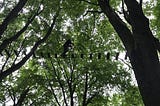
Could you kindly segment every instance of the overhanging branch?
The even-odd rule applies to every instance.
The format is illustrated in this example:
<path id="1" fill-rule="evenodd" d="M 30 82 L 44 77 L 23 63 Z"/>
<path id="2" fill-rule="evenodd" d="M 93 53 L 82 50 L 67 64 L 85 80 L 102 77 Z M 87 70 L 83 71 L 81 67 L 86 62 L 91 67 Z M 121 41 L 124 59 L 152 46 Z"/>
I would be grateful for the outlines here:
<path id="1" fill-rule="evenodd" d="M 93 14 L 98 13 L 99 14 L 104 13 L 102 11 L 94 10 L 88 10 L 88 12 L 87 10 L 83 16 L 85 16 L 89 13 Z"/>
<path id="2" fill-rule="evenodd" d="M 20 68 L 20 67 L 24 65 L 27 60 L 32 56 L 38 47 L 40 45 L 49 37 L 55 24 L 57 18 L 59 13 L 59 10 L 55 16 L 54 15 L 53 21 L 45 36 L 41 39 L 35 43 L 35 44 L 31 50 L 21 61 L 14 65 L 13 65 L 8 69 L 1 73 L 0 74 L 0 81 L 1 81 L 9 75 Z"/>
<path id="3" fill-rule="evenodd" d="M 115 29 L 123 43 L 127 51 L 130 52 L 132 48 L 133 49 L 134 47 L 134 41 L 133 36 L 131 32 L 126 25 L 118 15 L 111 7 L 109 3 L 109 0 L 98 0 L 99 5 L 103 12 L 105 13 L 113 27 Z"/>
<path id="4" fill-rule="evenodd" d="M 19 36 L 21 36 L 21 34 L 25 32 L 30 24 L 32 23 L 36 16 L 40 14 L 42 11 L 43 10 L 39 11 L 40 7 L 35 14 L 28 19 L 28 21 L 23 28 L 14 35 L 13 36 L 9 38 L 4 40 L 0 46 L 0 54 L 5 48 L 6 50 L 6 47 L 14 41 L 18 39 Z"/>
<path id="5" fill-rule="evenodd" d="M 7 28 L 8 25 L 11 20 L 15 19 L 18 15 L 18 14 L 22 9 L 24 7 L 28 0 L 20 0 L 18 3 L 7 16 L 4 20 L 0 26 L 0 37 L 1 39 L 2 35 Z"/>

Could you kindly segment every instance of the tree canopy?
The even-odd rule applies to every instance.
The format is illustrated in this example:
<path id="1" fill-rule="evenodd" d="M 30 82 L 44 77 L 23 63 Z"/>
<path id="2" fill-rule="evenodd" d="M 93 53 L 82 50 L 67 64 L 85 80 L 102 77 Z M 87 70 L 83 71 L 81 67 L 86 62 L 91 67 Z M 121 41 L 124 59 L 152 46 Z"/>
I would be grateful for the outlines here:
<path id="1" fill-rule="evenodd" d="M 0 0 L 0 83 L 0 104 L 5 106 L 9 105 L 18 106 L 82 106 L 141 106 L 145 105 L 148 106 L 154 102 L 147 96 L 153 96 L 157 91 L 157 95 L 159 94 L 157 89 L 154 88 L 160 79 L 156 62 L 159 64 L 158 57 L 159 43 L 157 39 L 160 35 L 159 31 L 160 27 L 159 15 L 160 1 L 151 0 L 149 1 L 123 0 L 45 0 Z M 64 45 L 67 40 L 71 40 L 73 44 L 68 47 L 64 58 L 62 54 L 65 48 Z M 149 37 L 145 37 L 140 35 L 154 35 L 153 39 Z M 144 76 L 141 70 L 146 70 Z M 155 79 L 155 84 L 149 84 Z M 156 70 L 151 73 L 150 69 Z M 153 48 L 154 44 L 158 48 Z M 155 39 L 157 43 L 153 43 Z M 136 77 L 136 81 L 134 77 L 134 73 Z M 156 99 L 154 103 L 158 103 Z M 153 89 L 155 92 L 151 93 Z M 155 68 L 151 67 L 152 64 Z"/>

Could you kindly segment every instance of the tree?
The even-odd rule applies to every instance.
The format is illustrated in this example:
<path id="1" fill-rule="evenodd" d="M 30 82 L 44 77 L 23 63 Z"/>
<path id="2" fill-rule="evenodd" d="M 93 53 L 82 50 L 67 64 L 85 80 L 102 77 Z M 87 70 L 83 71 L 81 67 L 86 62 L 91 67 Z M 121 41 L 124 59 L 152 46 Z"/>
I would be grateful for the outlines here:
<path id="1" fill-rule="evenodd" d="M 127 11 L 123 6 L 123 13 L 126 20 L 130 26 L 131 26 L 132 30 L 129 29 L 125 23 L 117 14 L 110 5 L 108 0 L 98 0 L 98 2 L 102 10 L 106 15 L 109 19 L 110 22 L 118 34 L 124 45 L 130 59 L 139 87 L 144 103 L 147 106 L 155 106 L 159 103 L 160 93 L 160 88 L 159 90 L 160 84 L 159 85 L 160 77 L 160 72 L 159 74 L 160 66 L 157 51 L 159 47 L 159 42 L 156 42 L 151 31 L 149 27 L 149 19 L 144 15 L 142 7 L 142 0 L 139 3 L 135 0 L 124 0 L 123 5 L 126 5 Z"/>
<path id="2" fill-rule="evenodd" d="M 132 65 L 145 106 L 156 105 L 158 102 L 159 92 L 159 63 L 157 50 L 159 50 L 159 42 L 153 35 L 149 26 L 149 20 L 144 14 L 142 6 L 142 0 L 138 2 L 135 0 L 116 0 L 118 1 L 108 0 L 64 0 L 19 0 L 18 2 L 15 0 L 11 1 L 5 0 L 2 3 L 0 18 L 1 25 L 0 26 L 0 35 L 1 39 L 0 46 L 1 61 L 0 80 L 2 83 L 2 91 L 9 95 L 14 102 L 14 105 L 19 104 L 34 104 L 39 105 L 43 99 L 45 105 L 48 101 L 50 104 L 53 98 L 58 105 L 57 98 L 54 94 L 54 90 L 58 87 L 62 89 L 66 88 L 66 92 L 59 93 L 60 99 L 65 94 L 70 97 L 70 104 L 73 105 L 74 87 L 74 81 L 69 82 L 73 77 L 66 77 L 66 75 L 76 77 L 68 70 L 72 68 L 66 65 L 68 59 L 60 60 L 60 65 L 56 63 L 58 61 L 51 60 L 55 54 L 62 54 L 62 45 L 70 38 L 74 43 L 73 53 L 82 54 L 96 53 L 94 54 L 90 54 L 90 58 L 96 58 L 94 56 L 100 52 L 110 51 L 112 56 L 114 55 L 115 51 L 124 51 L 122 44 L 117 42 L 121 40 L 129 57 L 131 65 Z M 112 78 L 112 71 L 107 75 L 105 73 L 93 73 L 92 71 L 96 69 L 101 70 L 106 70 L 102 67 L 106 66 L 110 63 L 103 61 L 86 61 L 86 65 L 83 61 L 73 60 L 80 64 L 73 71 L 84 79 L 83 84 L 87 85 L 92 77 L 93 76 L 100 79 L 93 87 L 100 87 L 97 89 L 102 89 L 105 85 L 103 77 L 107 79 L 109 85 L 112 81 L 106 78 Z M 114 72 L 123 79 L 124 71 L 122 67 L 119 75 L 118 72 L 120 63 L 115 64 L 112 62 L 110 70 L 118 70 Z M 80 96 L 83 106 L 87 105 L 89 99 L 87 96 L 86 89 L 82 87 L 85 92 Z M 54 76 L 50 73 L 44 74 L 41 70 L 52 70 L 56 67 L 56 72 L 59 72 L 60 76 Z M 18 87 L 26 81 L 25 78 L 33 79 L 33 84 L 31 80 L 26 83 L 24 88 L 17 90 Z M 94 98 L 94 103 L 100 98 L 105 101 L 107 97 L 101 94 Z M 80 66 L 86 66 L 87 63 L 91 65 L 84 69 L 86 73 L 77 73 L 82 67 Z M 117 86 L 120 84 L 120 86 L 125 88 L 124 81 L 112 85 Z M 44 93 L 45 98 L 39 98 L 35 101 L 36 96 Z M 36 89 L 37 85 L 41 91 L 36 93 L 35 98 L 33 95 L 33 91 L 37 91 Z M 46 85 L 49 86 L 53 96 L 51 96 L 46 89 Z M 34 62 L 39 66 L 30 66 L 30 61 Z M 52 78 L 59 78 L 54 81 L 60 85 L 53 84 Z M 8 88 L 7 92 L 4 90 L 5 84 Z M 68 106 L 69 100 L 65 100 L 65 104 Z M 54 61 L 54 66 L 48 61 Z M 80 94 L 82 90 L 80 86 L 76 89 L 80 89 Z M 25 69 L 30 73 L 24 73 Z M 66 84 L 62 84 L 65 82 L 64 78 L 67 80 Z M 43 86 L 38 82 L 43 82 L 44 84 Z M 96 89 L 90 89 L 90 93 Z M 6 98 L 1 92 L 2 98 Z M 127 84 L 131 81 L 130 80 L 126 80 Z M 123 14 L 125 19 L 121 19 Z M 128 91 L 130 87 L 125 87 Z M 14 96 L 17 92 L 19 96 Z M 8 85 L 7 81 L 12 82 Z M 47 96 L 52 98 L 48 100 Z M 64 69 L 60 69 L 62 65 Z M 18 77 L 14 77 L 15 73 Z M 117 32 L 118 36 L 117 37 L 115 31 Z M 47 61 L 47 64 L 42 63 Z M 98 67 L 98 62 L 101 67 Z M 38 67 L 42 67 L 42 69 L 37 68 Z M 65 72 L 61 73 L 61 71 L 67 71 Z M 114 78 L 113 82 L 117 80 Z M 122 11 L 118 8 L 121 7 Z M 91 70 L 92 67 L 96 68 Z M 33 72 L 32 69 L 36 68 Z M 70 55 L 70 52 L 66 53 Z M 118 68 L 115 68 L 116 64 Z M 118 94 L 118 97 L 122 94 Z M 88 96 L 92 98 L 92 95 Z M 32 103 L 28 102 L 32 100 Z M 157 16 L 158 13 L 154 15 Z M 14 78 L 16 79 L 14 83 Z M 5 99 L 1 101 L 6 101 Z M 44 56 L 48 55 L 48 57 Z M 47 83 L 42 81 L 46 81 Z"/>

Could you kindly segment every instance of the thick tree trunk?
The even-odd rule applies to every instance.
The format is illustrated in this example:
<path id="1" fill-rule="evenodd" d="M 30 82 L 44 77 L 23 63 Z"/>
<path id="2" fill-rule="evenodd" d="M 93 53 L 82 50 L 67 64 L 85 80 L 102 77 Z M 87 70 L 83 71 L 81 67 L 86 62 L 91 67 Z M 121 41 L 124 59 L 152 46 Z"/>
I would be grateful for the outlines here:
<path id="1" fill-rule="evenodd" d="M 138 84 L 144 103 L 147 106 L 156 106 L 160 104 L 159 100 L 160 98 L 160 67 L 159 62 L 156 45 L 152 34 L 149 27 L 149 20 L 144 16 L 141 5 L 136 2 L 136 0 L 124 0 L 125 3 L 128 9 L 130 21 L 131 22 L 132 30 L 135 42 L 135 46 L 131 53 L 129 56 Z"/>
<path id="2" fill-rule="evenodd" d="M 129 30 L 129 29 L 116 13 L 110 6 L 109 4 L 109 0 L 98 0 L 100 6 L 103 12 L 105 13 L 115 30 L 118 34 L 124 45 L 128 53 L 129 58 L 135 74 L 136 80 L 137 80 L 140 92 L 145 105 L 146 106 L 156 106 L 160 104 L 160 100 L 159 102 L 160 96 L 160 66 L 157 51 L 156 43 L 152 34 L 149 27 L 149 21 L 144 15 L 142 10 L 141 3 L 140 4 L 135 0 L 123 0 L 126 5 L 128 10 L 126 16 L 128 18 L 127 21 L 131 26 L 132 27 L 132 31 Z"/>
<path id="3" fill-rule="evenodd" d="M 143 59 L 146 52 L 147 51 L 142 51 L 142 49 L 135 49 L 135 51 L 134 49 L 129 57 L 135 74 L 136 79 L 138 83 L 139 89 L 142 96 L 142 98 L 144 102 L 145 106 L 158 106 L 156 105 L 160 104 L 159 100 L 160 96 L 160 79 L 159 74 L 160 76 L 159 69 L 160 71 L 158 64 L 152 63 L 154 60 L 150 59 L 150 62 L 147 58 L 149 57 L 145 57 L 145 59 Z"/>

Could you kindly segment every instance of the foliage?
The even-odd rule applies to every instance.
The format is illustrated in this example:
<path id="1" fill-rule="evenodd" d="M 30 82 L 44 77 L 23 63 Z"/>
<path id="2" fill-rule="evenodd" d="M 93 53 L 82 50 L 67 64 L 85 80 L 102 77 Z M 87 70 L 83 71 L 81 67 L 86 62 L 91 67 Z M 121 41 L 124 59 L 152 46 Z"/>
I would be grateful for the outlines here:
<path id="1" fill-rule="evenodd" d="M 29 53 L 36 42 L 44 37 L 53 21 L 54 16 L 59 12 L 55 25 L 50 35 L 45 42 L 38 46 L 35 52 L 36 57 L 32 56 L 22 67 L 8 76 L 1 82 L 0 93 L 0 103 L 4 105 L 10 103 L 16 105 L 23 93 L 29 89 L 22 104 L 26 106 L 30 105 L 41 106 L 51 105 L 60 106 L 66 105 L 70 106 L 73 101 L 76 106 L 114 106 L 143 106 L 142 100 L 137 87 L 133 84 L 133 80 L 131 77 L 131 70 L 121 60 L 115 60 L 116 52 L 124 52 L 124 48 L 120 40 L 104 14 L 102 14 L 96 0 L 89 0 L 88 2 L 85 0 L 45 0 L 28 0 L 28 1 L 24 8 L 22 9 L 17 18 L 12 20 L 8 26 L 1 39 L 0 44 L 6 39 L 11 37 L 24 27 L 30 19 L 36 15 L 34 19 L 23 33 L 16 40 L 6 47 L 11 55 L 7 60 L 7 52 L 3 51 L 0 62 L 2 64 L 0 68 L 4 71 L 8 69 L 15 64 L 21 61 L 26 55 L 24 53 Z M 159 26 L 155 24 L 159 21 L 159 1 L 156 2 L 156 7 L 149 11 L 151 3 L 153 5 L 154 1 L 152 1 L 144 9 L 146 13 L 154 15 L 156 17 L 151 20 L 152 26 L 156 26 L 156 33 L 159 33 Z M 0 22 L 3 22 L 4 19 L 11 10 L 17 3 L 17 1 L 4 0 L 4 4 L 0 12 Z M 66 58 L 59 57 L 63 50 L 63 45 L 67 39 L 71 39 L 75 45 L 67 54 Z M 120 4 L 120 0 L 115 1 L 111 0 L 111 4 L 117 12 L 122 10 L 119 9 Z M 111 53 L 110 59 L 106 59 L 104 53 Z M 14 51 L 15 49 L 19 53 L 17 57 Z M 98 53 L 102 54 L 100 59 L 98 59 Z M 93 53 L 93 58 L 89 57 L 91 53 Z M 54 54 L 59 54 L 57 59 Z M 85 54 L 83 58 L 81 58 L 81 54 Z M 40 12 L 38 15 L 36 11 Z"/>

